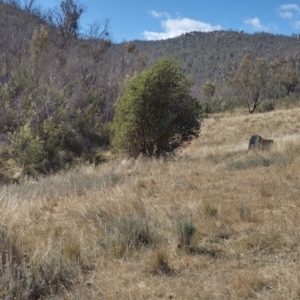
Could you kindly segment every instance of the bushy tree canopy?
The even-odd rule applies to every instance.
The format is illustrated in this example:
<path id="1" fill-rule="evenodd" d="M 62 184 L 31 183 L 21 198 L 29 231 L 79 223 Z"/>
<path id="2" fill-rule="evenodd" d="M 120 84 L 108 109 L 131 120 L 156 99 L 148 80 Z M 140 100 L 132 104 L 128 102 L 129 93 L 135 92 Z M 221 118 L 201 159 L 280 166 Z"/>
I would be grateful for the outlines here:
<path id="1" fill-rule="evenodd" d="M 112 144 L 115 147 L 121 149 L 131 156 L 135 157 L 141 154 L 148 156 L 159 156 L 174 152 L 177 148 L 187 145 L 191 140 L 199 135 L 201 124 L 201 107 L 198 101 L 190 95 L 190 88 L 192 84 L 182 73 L 180 64 L 176 61 L 163 58 L 157 61 L 152 68 L 136 76 L 129 81 L 123 96 L 117 101 L 115 109 L 115 115 L 111 126 L 113 135 Z"/>

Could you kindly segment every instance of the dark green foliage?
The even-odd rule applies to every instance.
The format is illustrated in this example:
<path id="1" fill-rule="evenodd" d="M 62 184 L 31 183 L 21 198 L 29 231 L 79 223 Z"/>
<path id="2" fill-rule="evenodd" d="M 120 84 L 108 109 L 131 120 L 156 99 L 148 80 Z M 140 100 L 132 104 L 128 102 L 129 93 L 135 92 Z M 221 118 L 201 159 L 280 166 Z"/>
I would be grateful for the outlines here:
<path id="1" fill-rule="evenodd" d="M 59 125 L 54 123 L 51 119 L 47 119 L 43 123 L 37 135 L 28 123 L 22 126 L 19 131 L 15 131 L 11 136 L 10 154 L 19 165 L 23 167 L 25 172 L 32 175 L 37 171 L 40 173 L 45 173 L 51 170 L 55 170 L 60 169 L 64 164 L 67 158 L 59 152 L 65 148 L 64 135 L 63 129 Z"/>
<path id="2" fill-rule="evenodd" d="M 47 154 L 44 148 L 44 141 L 37 136 L 34 135 L 29 125 L 27 123 L 25 126 L 21 127 L 20 131 L 17 132 L 12 135 L 11 143 L 10 152 L 13 158 L 21 165 L 26 169 L 33 167 L 33 168 L 42 170 L 47 163 Z"/>
<path id="3" fill-rule="evenodd" d="M 113 135 L 112 143 L 115 148 L 119 148 L 125 151 L 130 156 L 136 157 L 140 154 L 147 156 L 159 156 L 174 152 L 178 148 L 187 145 L 191 140 L 199 135 L 201 123 L 201 107 L 198 101 L 190 95 L 191 82 L 181 73 L 180 66 L 177 62 L 165 59 L 161 59 L 156 62 L 153 68 L 136 76 L 128 82 L 124 95 L 116 102 L 115 116 L 111 127 Z"/>
<path id="4" fill-rule="evenodd" d="M 105 91 L 101 91 L 94 89 L 88 93 L 85 101 L 82 107 L 78 108 L 71 117 L 73 123 L 76 130 L 85 140 L 85 146 L 100 145 L 109 145 L 109 131 L 108 126 L 102 119 L 102 114 L 105 109 Z"/>

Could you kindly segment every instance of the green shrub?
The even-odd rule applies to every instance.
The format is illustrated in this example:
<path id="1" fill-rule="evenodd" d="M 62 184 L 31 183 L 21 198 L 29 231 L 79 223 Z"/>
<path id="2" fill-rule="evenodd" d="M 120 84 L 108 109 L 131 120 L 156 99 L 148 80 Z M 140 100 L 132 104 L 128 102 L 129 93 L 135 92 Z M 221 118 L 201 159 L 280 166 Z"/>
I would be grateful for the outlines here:
<path id="1" fill-rule="evenodd" d="M 45 147 L 46 151 L 51 152 L 55 152 L 62 147 L 63 140 L 64 136 L 63 129 L 51 119 L 49 119 L 44 121 L 42 131 L 42 137 L 45 142 Z"/>
<path id="2" fill-rule="evenodd" d="M 224 112 L 229 111 L 227 112 L 232 112 L 236 109 L 243 107 L 244 102 L 238 97 L 227 98 L 223 97 L 219 97 L 217 98 L 213 98 L 210 104 L 211 112 L 213 113 Z"/>
<path id="3" fill-rule="evenodd" d="M 153 68 L 138 75 L 133 78 L 128 82 L 124 95 L 117 101 L 115 109 L 115 115 L 111 127 L 113 137 L 112 144 L 116 149 L 120 149 L 130 156 L 136 157 L 140 154 L 147 156 L 159 156 L 173 153 L 178 148 L 189 144 L 193 138 L 198 137 L 200 131 L 201 121 L 201 107 L 198 101 L 190 95 L 191 82 L 181 73 L 179 64 L 171 60 L 161 59 L 155 63 Z"/>
<path id="4" fill-rule="evenodd" d="M 21 127 L 20 131 L 14 133 L 11 138 L 11 143 L 10 152 L 13 158 L 21 165 L 27 170 L 31 168 L 43 170 L 48 161 L 47 158 L 47 153 L 44 148 L 45 142 L 38 136 L 34 135 L 28 123 L 25 126 Z"/>
<path id="5" fill-rule="evenodd" d="M 39 135 L 34 133 L 29 124 L 27 124 L 13 134 L 11 138 L 10 154 L 15 161 L 24 168 L 27 173 L 31 173 L 34 171 L 45 173 L 51 170 L 56 170 L 61 168 L 66 162 L 66 155 L 62 155 L 62 151 L 64 144 L 64 134 L 62 128 L 56 124 L 50 119 L 44 121 L 39 131 Z"/>
<path id="6" fill-rule="evenodd" d="M 257 110 L 260 114 L 261 113 L 272 111 L 275 109 L 275 101 L 273 100 L 266 100 L 264 101 L 258 106 Z"/>
<path id="7" fill-rule="evenodd" d="M 76 110 L 71 116 L 72 122 L 72 127 L 78 134 L 84 138 L 84 144 L 86 148 L 90 148 L 95 145 L 100 146 L 108 146 L 110 138 L 109 135 L 110 134 L 108 125 L 107 124 L 107 120 L 104 120 L 103 112 L 107 109 L 105 102 L 106 92 L 100 89 L 92 89 L 88 94 L 84 102 L 81 107 Z"/>

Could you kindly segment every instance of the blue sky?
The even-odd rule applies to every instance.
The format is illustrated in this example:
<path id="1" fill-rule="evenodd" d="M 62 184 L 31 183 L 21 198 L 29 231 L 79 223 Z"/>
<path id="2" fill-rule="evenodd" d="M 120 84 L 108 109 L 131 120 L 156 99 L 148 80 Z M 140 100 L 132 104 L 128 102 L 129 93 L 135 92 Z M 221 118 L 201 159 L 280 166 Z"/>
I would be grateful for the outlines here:
<path id="1" fill-rule="evenodd" d="M 87 29 L 87 24 L 91 24 L 95 21 L 102 21 L 106 19 L 110 19 L 110 30 L 114 42 L 130 41 L 135 39 L 142 40 L 152 40 L 172 38 L 189 31 L 236 30 L 250 33 L 263 31 L 278 34 L 290 35 L 300 33 L 300 3 L 295 1 L 271 0 L 153 0 L 84 0 L 78 1 L 74 1 L 81 4 L 85 7 L 85 11 L 82 16 L 80 25 L 82 30 Z M 36 0 L 36 4 L 40 5 L 45 9 L 59 5 L 62 0 Z"/>

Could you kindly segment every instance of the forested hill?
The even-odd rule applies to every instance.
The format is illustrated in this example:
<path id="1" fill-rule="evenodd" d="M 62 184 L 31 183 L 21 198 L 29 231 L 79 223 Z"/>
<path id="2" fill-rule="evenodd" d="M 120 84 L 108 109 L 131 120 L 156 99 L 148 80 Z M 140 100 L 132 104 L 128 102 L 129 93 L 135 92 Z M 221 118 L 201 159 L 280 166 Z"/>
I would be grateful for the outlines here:
<path id="1" fill-rule="evenodd" d="M 155 60 L 164 56 L 178 59 L 183 62 L 183 71 L 187 75 L 195 82 L 195 91 L 198 91 L 197 87 L 202 85 L 207 79 L 215 82 L 217 86 L 221 87 L 225 84 L 220 66 L 226 66 L 231 64 L 235 61 L 239 61 L 245 53 L 250 53 L 256 57 L 263 57 L 272 62 L 277 56 L 293 58 L 296 62 L 300 60 L 300 34 L 296 34 L 289 36 L 269 34 L 264 32 L 249 34 L 243 32 L 231 31 L 195 32 L 187 33 L 175 38 L 165 40 L 153 41 L 139 41 L 141 40 L 128 41 L 118 44 L 112 43 L 110 49 L 106 52 L 105 68 L 109 67 L 113 72 L 122 70 L 131 74 L 135 71 L 139 71 L 144 68 L 149 67 L 153 64 Z M 22 9 L 16 5 L 13 6 L 0 1 L 0 33 L 1 39 L 0 44 L 2 54 L 5 53 L 7 60 L 22 48 L 28 47 L 34 31 L 39 25 L 46 23 L 47 13 L 33 7 Z M 124 50 L 129 43 L 134 43 L 136 49 L 129 55 L 125 55 Z M 55 28 L 48 26 L 49 30 L 54 34 Z M 52 42 L 59 46 L 56 39 L 52 37 Z M 142 66 L 137 63 L 139 56 Z M 83 37 L 78 37 L 79 42 Z M 118 76 L 113 76 L 118 81 Z M 91 43 L 94 43 L 94 39 L 92 39 Z M 83 55 L 80 52 L 78 56 Z M 73 39 L 72 43 L 76 43 Z"/>
<path id="2" fill-rule="evenodd" d="M 225 66 L 232 63 L 237 60 L 241 60 L 242 56 L 246 53 L 250 53 L 254 56 L 259 57 L 264 57 L 269 61 L 274 60 L 277 55 L 285 57 L 300 58 L 300 35 L 289 36 L 277 35 L 266 33 L 247 34 L 242 32 L 230 31 L 215 31 L 206 33 L 200 32 L 192 32 L 184 34 L 179 37 L 171 39 L 156 41 L 134 41 L 138 49 L 145 52 L 151 61 L 163 56 L 181 59 L 184 67 L 184 72 L 194 80 L 196 84 L 203 84 L 207 79 L 212 80 L 216 79 L 221 84 L 222 73 L 220 68 L 221 64 Z"/>

